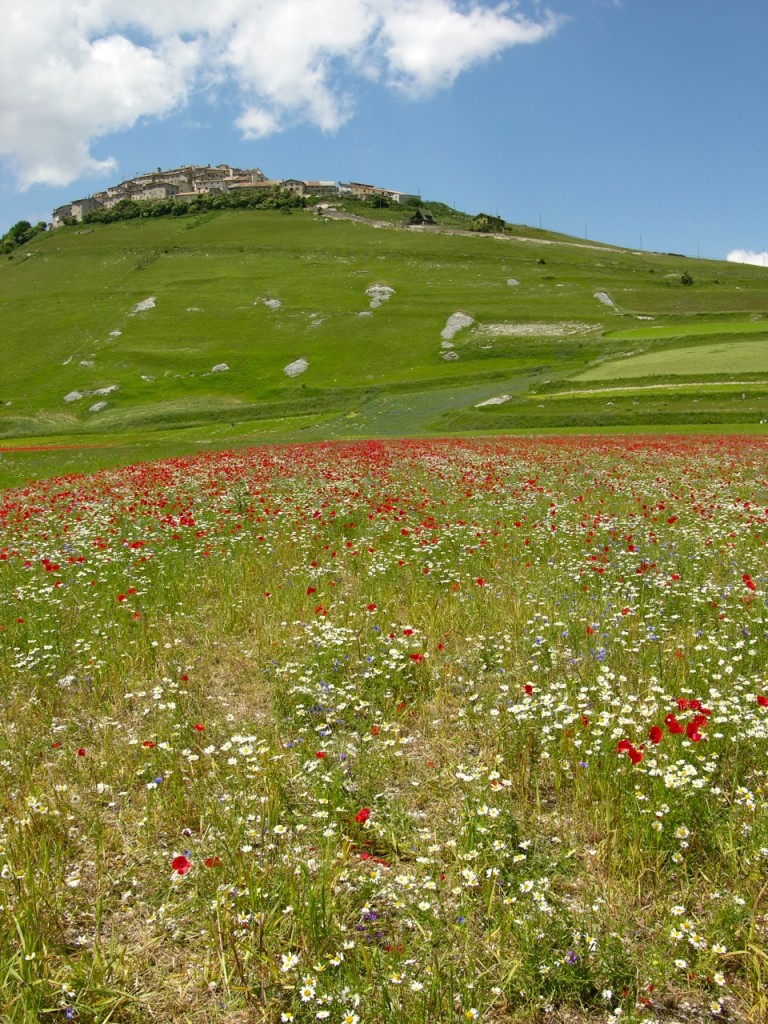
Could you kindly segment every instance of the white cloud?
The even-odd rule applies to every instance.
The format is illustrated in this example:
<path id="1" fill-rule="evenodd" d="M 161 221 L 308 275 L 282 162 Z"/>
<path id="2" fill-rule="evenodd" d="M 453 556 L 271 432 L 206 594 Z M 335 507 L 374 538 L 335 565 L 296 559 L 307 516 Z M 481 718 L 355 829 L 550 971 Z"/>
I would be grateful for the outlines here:
<path id="1" fill-rule="evenodd" d="M 726 258 L 729 262 L 734 262 L 755 265 L 764 267 L 768 267 L 768 251 L 759 252 L 740 249 L 736 249 L 729 252 Z"/>
<path id="2" fill-rule="evenodd" d="M 540 23 L 507 14 L 508 4 L 494 9 L 476 4 L 465 12 L 445 0 L 407 0 L 393 4 L 382 26 L 382 35 L 387 41 L 385 53 L 391 80 L 412 94 L 426 93 L 451 85 L 458 76 L 473 65 L 498 54 L 507 48 L 518 44 L 538 42 L 554 32 L 560 20 L 548 12 Z"/>
<path id="3" fill-rule="evenodd" d="M 36 0 L 32 14 L 27 0 L 3 0 L 0 24 L 5 49 L 0 67 L 0 152 L 24 186 L 39 183 L 62 185 L 85 173 L 111 170 L 112 162 L 95 160 L 90 149 L 95 138 L 132 127 L 141 117 L 161 117 L 184 105 L 195 89 L 212 83 L 232 90 L 242 105 L 236 123 L 246 138 L 259 138 L 304 121 L 332 133 L 352 116 L 354 79 L 380 82 L 416 98 L 451 85 L 459 74 L 515 45 L 541 41 L 556 30 L 561 19 L 546 11 L 533 21 L 522 14 L 516 2 L 492 4 L 481 0 L 215 0 L 133 0 L 129 5 L 120 0 Z"/>

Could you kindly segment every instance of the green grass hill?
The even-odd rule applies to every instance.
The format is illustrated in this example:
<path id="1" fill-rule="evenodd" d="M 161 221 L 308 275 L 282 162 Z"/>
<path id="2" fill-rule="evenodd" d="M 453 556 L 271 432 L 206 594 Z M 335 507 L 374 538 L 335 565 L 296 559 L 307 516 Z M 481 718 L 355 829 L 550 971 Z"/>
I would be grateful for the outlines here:
<path id="1" fill-rule="evenodd" d="M 244 439 L 417 435 L 526 430 L 759 429 L 768 417 L 768 273 L 763 268 L 632 251 L 509 224 L 503 235 L 461 231 L 459 215 L 447 224 L 445 207 L 437 229 L 406 229 L 402 210 L 367 211 L 376 221 L 308 211 L 213 211 L 187 216 L 68 227 L 40 235 L 0 261 L 1 337 L 0 438 L 19 442 L 45 438 L 78 445 L 127 437 L 189 437 L 195 444 Z"/>

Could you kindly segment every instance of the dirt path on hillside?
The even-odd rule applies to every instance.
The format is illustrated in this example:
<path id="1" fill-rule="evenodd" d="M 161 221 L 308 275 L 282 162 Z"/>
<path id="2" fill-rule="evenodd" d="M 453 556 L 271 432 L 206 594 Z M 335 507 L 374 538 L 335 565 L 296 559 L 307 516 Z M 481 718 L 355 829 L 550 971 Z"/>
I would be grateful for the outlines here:
<path id="1" fill-rule="evenodd" d="M 728 386 L 743 387 L 763 383 L 760 381 L 719 380 L 711 382 L 691 382 L 669 383 L 647 384 L 634 386 L 630 385 L 614 385 L 603 387 L 555 392 L 537 397 L 550 398 L 565 396 L 576 396 L 624 392 L 634 392 L 644 390 L 657 390 L 661 389 L 670 390 L 689 388 L 699 388 Z"/>
<path id="2" fill-rule="evenodd" d="M 380 220 L 371 219 L 358 215 L 336 210 L 309 207 L 323 216 L 335 220 L 346 220 L 383 229 L 393 229 L 416 233 L 435 233 L 474 238 L 483 237 L 506 241 L 517 241 L 549 245 L 561 245 L 603 252 L 631 252 L 631 251 L 605 245 L 598 245 L 573 241 L 543 239 L 520 235 L 513 235 L 474 231 L 438 225 L 417 225 L 411 226 Z M 641 252 L 634 255 L 643 255 Z"/>

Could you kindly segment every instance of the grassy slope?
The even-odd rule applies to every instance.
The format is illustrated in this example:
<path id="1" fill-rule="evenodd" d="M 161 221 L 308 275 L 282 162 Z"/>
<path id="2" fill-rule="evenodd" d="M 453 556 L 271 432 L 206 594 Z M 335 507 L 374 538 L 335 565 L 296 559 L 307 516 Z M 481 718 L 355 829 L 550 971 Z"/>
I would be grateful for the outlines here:
<path id="1" fill-rule="evenodd" d="M 9 438 L 98 438 L 163 430 L 175 445 L 180 428 L 193 428 L 192 444 L 270 436 L 302 438 L 532 429 L 731 424 L 758 427 L 768 400 L 768 275 L 760 268 L 613 249 L 519 228 L 505 238 L 414 231 L 318 217 L 311 213 L 220 212 L 188 217 L 59 230 L 36 240 L 0 265 L 1 357 L 5 372 L 0 380 L 0 435 Z M 479 325 L 454 337 L 458 361 L 441 359 L 440 331 L 455 311 L 470 313 Z M 637 388 L 622 398 L 557 394 L 587 386 L 574 380 Z M 364 290 L 375 283 L 395 289 L 392 299 L 372 312 Z M 749 372 L 751 398 L 716 387 L 735 375 Z M 526 336 L 489 334 L 488 324 L 528 324 Z M 282 368 L 300 356 L 310 361 L 307 373 L 288 379 Z M 64 395 L 114 386 L 120 390 L 66 404 Z M 646 386 L 663 380 L 704 385 L 665 393 Z M 512 397 L 504 406 L 475 408 L 478 402 L 502 393 Z M 132 315 L 134 305 L 154 295 L 156 308 Z M 609 293 L 616 309 L 594 299 L 597 291 Z M 682 270 L 693 274 L 694 287 L 680 285 Z M 281 300 L 281 309 L 269 309 L 263 299 Z M 104 411 L 88 412 L 96 401 L 107 401 Z M 637 316 L 655 318 L 652 325 L 637 323 Z M 746 357 L 737 367 L 728 352 Z M 229 372 L 209 372 L 224 361 Z"/>

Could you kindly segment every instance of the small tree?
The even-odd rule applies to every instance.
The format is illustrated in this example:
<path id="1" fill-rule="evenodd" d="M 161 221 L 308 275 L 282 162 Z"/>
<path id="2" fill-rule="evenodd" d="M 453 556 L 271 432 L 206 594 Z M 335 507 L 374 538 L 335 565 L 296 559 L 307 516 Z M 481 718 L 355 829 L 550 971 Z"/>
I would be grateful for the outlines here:
<path id="1" fill-rule="evenodd" d="M 680 281 L 682 285 L 687 286 L 693 285 L 694 279 L 686 269 L 681 276 Z"/>

